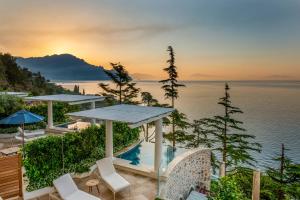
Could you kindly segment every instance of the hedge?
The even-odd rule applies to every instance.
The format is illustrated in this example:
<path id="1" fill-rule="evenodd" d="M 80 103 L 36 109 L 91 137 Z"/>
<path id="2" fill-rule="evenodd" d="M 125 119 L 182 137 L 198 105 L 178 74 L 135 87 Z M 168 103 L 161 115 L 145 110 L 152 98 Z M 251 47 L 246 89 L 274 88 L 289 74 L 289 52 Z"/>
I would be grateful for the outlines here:
<path id="1" fill-rule="evenodd" d="M 31 191 L 52 185 L 52 181 L 64 173 L 75 172 L 80 173 L 87 172 L 90 166 L 94 165 L 96 160 L 102 159 L 104 157 L 105 149 L 105 126 L 92 126 L 79 132 L 68 133 L 62 136 L 49 136 L 35 140 L 26 144 L 23 150 L 24 156 L 24 165 L 29 183 L 26 190 Z M 113 129 L 114 137 L 114 152 L 118 151 L 131 144 L 137 141 L 139 137 L 139 129 L 130 129 L 126 124 L 120 123 L 114 123 Z M 64 157 L 64 170 L 63 167 L 62 154 Z M 63 155 L 62 152 L 62 146 L 63 148 Z"/>

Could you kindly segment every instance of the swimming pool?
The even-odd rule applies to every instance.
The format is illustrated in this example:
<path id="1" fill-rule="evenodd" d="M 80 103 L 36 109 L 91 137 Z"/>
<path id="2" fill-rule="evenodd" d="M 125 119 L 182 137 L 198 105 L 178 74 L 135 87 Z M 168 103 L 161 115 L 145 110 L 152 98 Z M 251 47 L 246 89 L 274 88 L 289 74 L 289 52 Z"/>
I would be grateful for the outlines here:
<path id="1" fill-rule="evenodd" d="M 138 165 L 142 164 L 144 165 L 151 166 L 151 168 L 154 164 L 154 154 L 155 144 L 150 142 L 142 141 L 142 142 L 133 148 L 126 152 L 121 154 L 116 157 L 131 161 L 130 164 L 134 165 Z M 181 154 L 186 151 L 186 149 L 177 147 L 174 153 L 173 150 L 172 146 L 169 145 L 165 143 L 163 144 L 162 153 L 162 162 L 161 167 L 167 167 L 168 164 L 177 156 Z"/>

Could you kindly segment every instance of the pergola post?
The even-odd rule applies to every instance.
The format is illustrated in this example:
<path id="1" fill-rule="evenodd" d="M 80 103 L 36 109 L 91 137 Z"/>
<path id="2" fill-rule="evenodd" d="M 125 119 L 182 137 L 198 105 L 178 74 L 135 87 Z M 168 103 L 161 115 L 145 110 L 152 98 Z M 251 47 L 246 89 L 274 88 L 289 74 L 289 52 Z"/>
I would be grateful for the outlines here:
<path id="1" fill-rule="evenodd" d="M 254 172 L 253 170 L 253 179 L 252 194 L 252 200 L 259 200 L 260 198 L 260 172 L 259 170 L 255 170 Z"/>
<path id="2" fill-rule="evenodd" d="M 95 109 L 95 101 L 93 101 L 92 103 L 91 101 L 90 109 Z M 94 120 L 93 118 L 91 121 L 92 124 L 95 124 L 96 122 L 95 118 Z"/>
<path id="3" fill-rule="evenodd" d="M 113 157 L 113 124 L 111 120 L 106 120 L 105 123 L 106 129 L 105 142 L 106 140 L 105 147 L 105 151 L 106 157 Z"/>
<path id="4" fill-rule="evenodd" d="M 48 128 L 53 128 L 53 105 L 52 101 L 48 101 Z"/>
<path id="5" fill-rule="evenodd" d="M 161 162 L 162 152 L 162 119 L 159 119 L 155 121 L 155 153 L 154 166 L 154 170 L 157 174 L 159 171 Z"/>

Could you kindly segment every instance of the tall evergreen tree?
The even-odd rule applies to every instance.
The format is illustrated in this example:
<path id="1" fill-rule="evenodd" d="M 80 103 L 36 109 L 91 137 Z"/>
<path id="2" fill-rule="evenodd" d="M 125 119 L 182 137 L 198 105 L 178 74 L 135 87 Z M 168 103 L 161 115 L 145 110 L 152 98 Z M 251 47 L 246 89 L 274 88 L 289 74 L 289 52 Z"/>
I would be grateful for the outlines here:
<path id="1" fill-rule="evenodd" d="M 230 89 L 227 83 L 225 85 L 225 96 L 221 98 L 218 104 L 224 107 L 224 115 L 218 115 L 211 118 L 207 118 L 201 119 L 204 123 L 209 135 L 208 137 L 213 140 L 213 148 L 215 152 L 219 152 L 221 155 L 221 162 L 225 162 L 225 170 L 228 167 L 236 167 L 242 164 L 252 165 L 255 160 L 251 154 L 251 152 L 261 152 L 261 144 L 254 142 L 255 136 L 243 133 L 247 130 L 240 126 L 244 123 L 234 118 L 234 115 L 243 113 L 240 108 L 233 106 L 230 99 L 229 90 Z"/>
<path id="2" fill-rule="evenodd" d="M 173 49 L 172 46 L 168 46 L 168 47 L 167 51 L 169 52 L 170 59 L 166 62 L 170 65 L 162 70 L 166 71 L 168 74 L 168 78 L 159 82 L 163 84 L 162 88 L 165 92 L 165 98 L 167 99 L 171 99 L 171 107 L 175 109 L 175 101 L 179 96 L 178 92 L 178 88 L 186 86 L 183 84 L 179 84 L 177 79 L 178 79 L 177 67 L 175 65 L 175 54 Z M 173 148 L 175 148 L 176 139 L 175 124 L 175 120 L 174 118 L 176 114 L 175 112 L 171 117 L 172 131 L 172 136 Z M 177 117 L 183 116 L 185 114 L 180 114 L 182 115 L 177 115 Z M 178 111 L 177 114 L 179 113 Z"/>
<path id="3" fill-rule="evenodd" d="M 134 99 L 138 97 L 138 94 L 140 89 L 136 87 L 136 83 L 133 83 L 131 78 L 126 70 L 124 66 L 119 63 L 111 63 L 111 65 L 113 69 L 110 71 L 105 71 L 105 72 L 111 79 L 114 85 L 115 85 L 115 89 L 109 86 L 109 84 L 99 83 L 99 87 L 103 89 L 105 91 L 101 95 L 107 96 L 110 103 L 115 103 L 116 100 L 119 104 L 124 103 L 131 104 L 135 104 L 138 102 Z"/>
<path id="4" fill-rule="evenodd" d="M 285 154 L 287 149 L 285 149 L 284 144 L 282 144 L 281 149 L 281 154 L 273 159 L 274 161 L 279 162 L 279 168 L 276 168 L 268 167 L 266 174 L 277 184 L 277 188 L 271 188 L 274 189 L 278 200 L 293 199 L 300 199 L 300 164 L 296 164 L 291 161 Z"/>

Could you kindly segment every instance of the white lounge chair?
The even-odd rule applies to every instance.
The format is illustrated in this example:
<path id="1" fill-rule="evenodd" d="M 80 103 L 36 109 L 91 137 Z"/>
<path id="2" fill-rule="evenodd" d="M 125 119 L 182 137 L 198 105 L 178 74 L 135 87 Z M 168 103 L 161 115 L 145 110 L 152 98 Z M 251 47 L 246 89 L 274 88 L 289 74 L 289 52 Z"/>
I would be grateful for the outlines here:
<path id="1" fill-rule="evenodd" d="M 101 199 L 94 196 L 78 189 L 78 188 L 74 182 L 70 174 L 66 174 L 53 181 L 53 183 L 60 196 L 63 200 L 101 200 Z"/>
<path id="2" fill-rule="evenodd" d="M 98 167 L 99 172 L 102 179 L 113 193 L 114 199 L 115 200 L 115 194 L 118 192 L 128 188 L 130 189 L 130 183 L 117 173 L 116 173 L 115 169 L 113 165 L 112 158 L 105 158 L 96 162 Z"/>
<path id="3" fill-rule="evenodd" d="M 40 130 L 28 131 L 30 132 L 24 131 L 24 141 L 25 143 L 33 140 L 36 139 L 47 136 L 45 134 L 45 130 L 41 129 Z M 18 133 L 15 137 L 16 140 L 23 141 L 23 136 L 22 138 L 23 132 L 23 131 L 19 126 L 18 128 Z"/>

